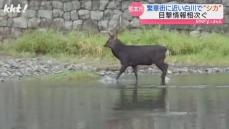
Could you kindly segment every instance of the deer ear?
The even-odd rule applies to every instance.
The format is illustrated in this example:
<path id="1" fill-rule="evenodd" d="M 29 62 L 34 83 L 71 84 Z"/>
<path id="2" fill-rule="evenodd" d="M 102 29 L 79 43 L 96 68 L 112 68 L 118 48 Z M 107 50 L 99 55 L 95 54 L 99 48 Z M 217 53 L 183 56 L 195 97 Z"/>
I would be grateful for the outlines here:
<path id="1" fill-rule="evenodd" d="M 117 37 L 118 33 L 118 32 L 117 28 L 114 32 L 114 37 Z"/>
<path id="2" fill-rule="evenodd" d="M 108 33 L 111 38 L 112 37 L 114 36 L 113 33 L 112 34 L 109 30 Z"/>
<path id="3" fill-rule="evenodd" d="M 112 36 L 114 37 L 112 38 L 117 39 L 117 33 Z"/>

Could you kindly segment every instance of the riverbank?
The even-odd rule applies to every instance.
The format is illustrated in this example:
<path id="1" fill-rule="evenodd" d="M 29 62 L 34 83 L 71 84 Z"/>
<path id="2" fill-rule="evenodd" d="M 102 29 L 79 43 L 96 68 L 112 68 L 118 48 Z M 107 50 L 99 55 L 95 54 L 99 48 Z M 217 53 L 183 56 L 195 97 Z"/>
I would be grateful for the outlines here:
<path id="1" fill-rule="evenodd" d="M 41 79 L 55 79 L 59 80 L 61 79 L 80 80 L 89 79 L 106 76 L 114 76 L 118 73 L 119 67 L 118 63 L 115 65 L 109 65 L 104 62 L 103 65 L 104 66 L 82 62 L 73 63 L 75 62 L 68 62 L 49 57 L 42 56 L 33 58 L 18 58 L 12 57 L 6 56 L 8 57 L 1 57 L 0 64 L 0 81 L 3 82 L 11 80 L 19 80 L 28 78 Z M 209 74 L 214 73 L 229 72 L 229 67 L 219 67 L 207 66 L 201 65 L 203 66 L 180 65 L 170 64 L 169 67 L 168 74 L 172 75 L 173 74 L 191 74 L 195 73 L 202 74 Z M 155 74 L 160 73 L 160 70 L 156 68 L 153 64 L 152 66 L 139 66 L 139 73 Z M 128 68 L 125 74 L 132 74 L 132 69 Z"/>
<path id="2" fill-rule="evenodd" d="M 53 30 L 35 30 L 26 32 L 18 38 L 4 41 L 0 45 L 0 81 L 5 82 L 3 81 L 14 79 L 20 79 L 28 77 L 39 77 L 56 75 L 63 76 L 77 76 L 77 78 L 82 78 L 93 77 L 92 74 L 96 76 L 116 75 L 119 69 L 119 62 L 114 57 L 109 49 L 103 47 L 108 38 L 107 34 L 101 33 L 87 32 L 75 31 L 64 33 Z M 118 38 L 126 44 L 131 45 L 144 45 L 159 44 L 168 48 L 170 55 L 165 58 L 169 65 L 169 74 L 209 73 L 225 72 L 229 72 L 229 45 L 228 43 L 229 39 L 228 34 L 210 33 L 197 33 L 179 32 L 175 31 L 163 30 L 156 28 L 150 29 L 132 30 L 130 31 L 126 30 L 119 33 Z M 143 66 L 139 67 L 139 73 L 160 73 L 160 71 L 153 65 L 149 67 Z M 133 72 L 131 68 L 127 70 L 126 74 Z M 82 75 L 78 73 L 82 71 Z"/>

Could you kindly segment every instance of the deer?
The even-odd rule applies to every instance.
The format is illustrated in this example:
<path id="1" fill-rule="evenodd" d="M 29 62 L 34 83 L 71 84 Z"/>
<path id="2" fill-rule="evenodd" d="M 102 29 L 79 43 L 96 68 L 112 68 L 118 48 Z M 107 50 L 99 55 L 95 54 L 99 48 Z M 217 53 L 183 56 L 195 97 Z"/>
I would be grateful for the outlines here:
<path id="1" fill-rule="evenodd" d="M 168 64 L 165 61 L 167 49 L 165 46 L 157 45 L 127 45 L 120 40 L 118 39 L 117 34 L 118 31 L 116 29 L 115 33 L 110 31 L 108 31 L 109 37 L 104 46 L 111 49 L 111 51 L 116 58 L 120 61 L 121 67 L 117 76 L 116 78 L 117 82 L 118 80 L 127 67 L 132 67 L 136 79 L 136 83 L 138 83 L 138 72 L 137 72 L 139 64 L 140 65 L 149 65 L 147 66 L 154 64 L 160 69 L 162 73 L 161 76 L 161 85 L 165 85 L 165 79 L 167 72 L 168 68 Z"/>

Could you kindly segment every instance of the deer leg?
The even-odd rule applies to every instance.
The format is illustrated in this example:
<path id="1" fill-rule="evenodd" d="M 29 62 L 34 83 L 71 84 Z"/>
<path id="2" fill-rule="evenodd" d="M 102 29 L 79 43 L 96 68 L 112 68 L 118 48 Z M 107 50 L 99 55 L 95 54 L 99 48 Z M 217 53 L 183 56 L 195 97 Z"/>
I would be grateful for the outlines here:
<path id="1" fill-rule="evenodd" d="M 163 63 L 156 64 L 157 67 L 162 71 L 161 78 L 161 84 L 164 85 L 165 85 L 165 78 L 167 73 L 168 65 L 169 64 L 167 64 L 163 62 Z"/>
<path id="2" fill-rule="evenodd" d="M 168 66 L 168 64 L 166 63 L 162 63 L 164 64 L 165 74 L 167 74 Z"/>
<path id="3" fill-rule="evenodd" d="M 135 74 L 136 81 L 136 85 L 138 82 L 138 77 L 137 70 L 137 66 L 132 66 L 134 74 Z"/>
<path id="4" fill-rule="evenodd" d="M 162 64 L 163 68 L 163 71 L 162 76 L 163 80 L 162 85 L 165 85 L 165 79 L 167 72 L 168 66 L 169 65 L 163 62 Z"/>
<path id="5" fill-rule="evenodd" d="M 121 75 L 126 69 L 128 66 L 124 65 L 122 65 L 118 74 L 116 78 L 117 81 Z"/>

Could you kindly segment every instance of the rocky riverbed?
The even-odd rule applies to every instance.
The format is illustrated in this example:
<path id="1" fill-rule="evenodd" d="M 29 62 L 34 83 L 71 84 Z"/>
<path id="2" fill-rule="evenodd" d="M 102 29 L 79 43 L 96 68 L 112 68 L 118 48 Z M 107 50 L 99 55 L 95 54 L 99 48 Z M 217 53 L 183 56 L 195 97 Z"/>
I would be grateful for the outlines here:
<path id="1" fill-rule="evenodd" d="M 98 68 L 82 63 L 78 64 L 72 63 L 64 63 L 55 59 L 47 58 L 47 57 L 25 58 L 12 58 L 6 57 L 8 58 L 0 58 L 0 82 L 3 82 L 7 80 L 15 79 L 19 80 L 26 77 L 38 77 L 43 75 L 54 74 L 71 71 L 84 71 L 93 72 L 101 76 L 117 74 L 119 66 L 110 68 L 109 67 L 105 68 Z M 197 66 L 187 66 L 170 64 L 168 72 L 168 74 L 181 74 L 200 73 L 198 74 L 208 73 L 229 72 L 229 66 L 227 67 L 219 67 Z M 142 73 L 160 73 L 160 71 L 153 65 L 149 67 L 147 67 L 143 66 L 139 67 L 139 72 Z M 132 69 L 128 68 L 125 74 L 129 74 L 132 73 Z"/>

